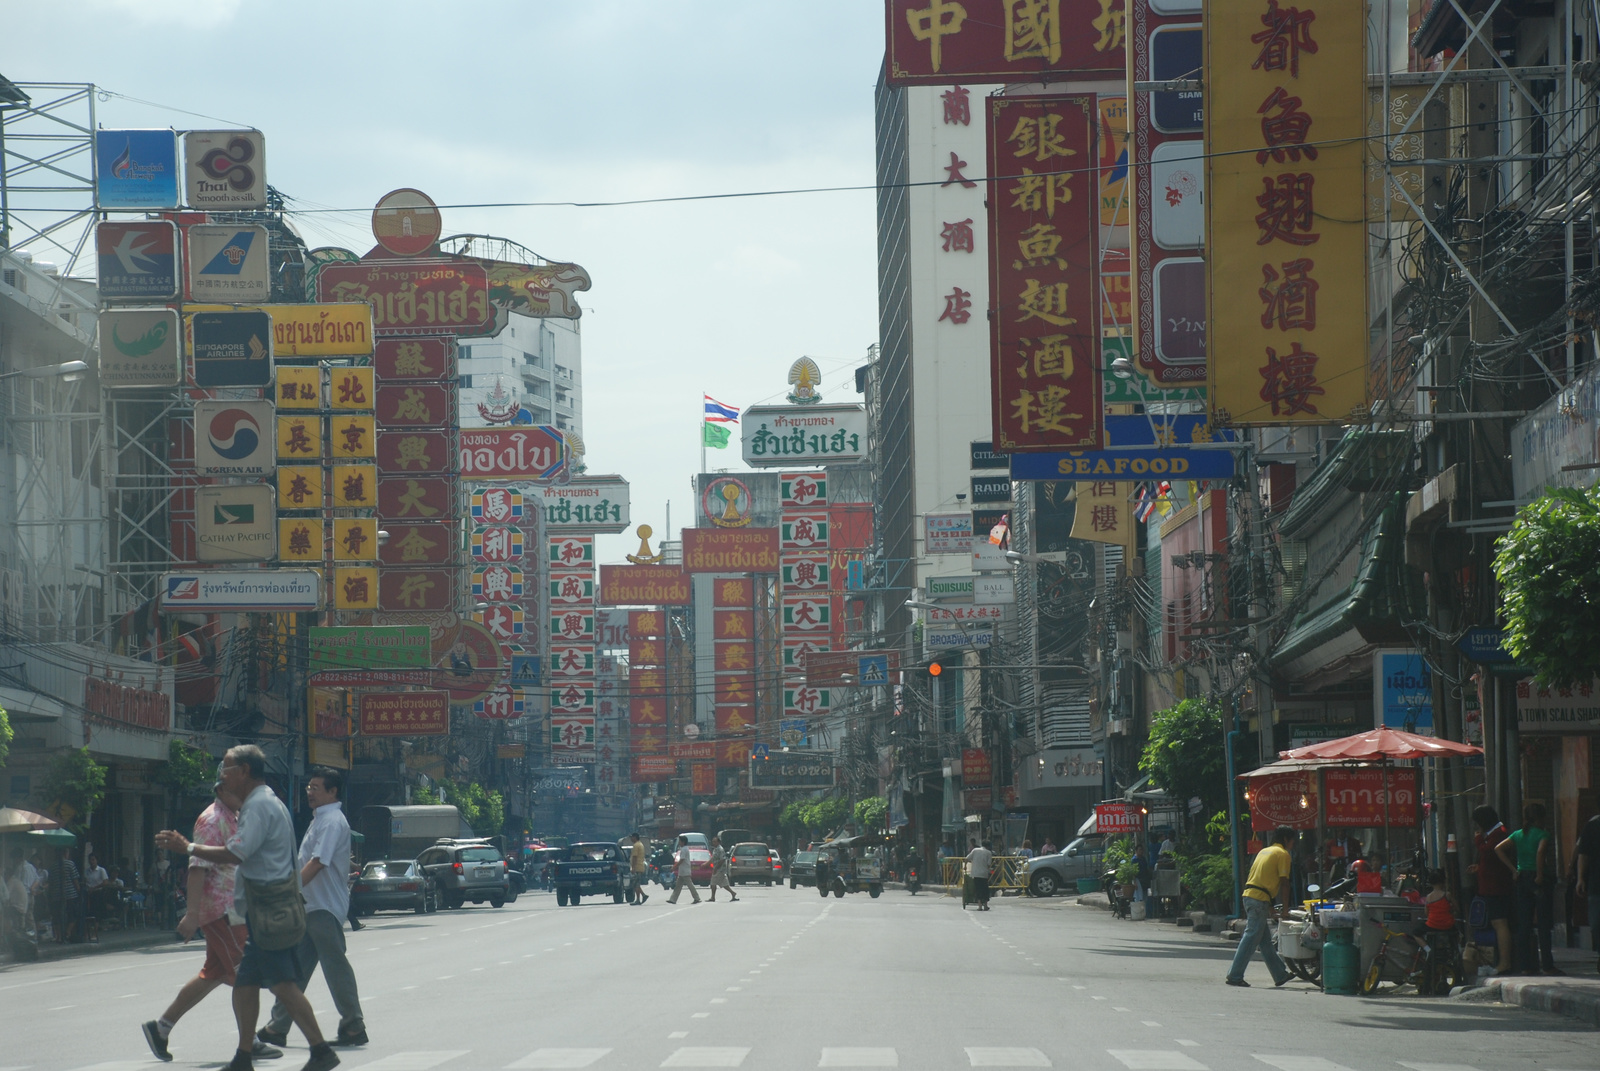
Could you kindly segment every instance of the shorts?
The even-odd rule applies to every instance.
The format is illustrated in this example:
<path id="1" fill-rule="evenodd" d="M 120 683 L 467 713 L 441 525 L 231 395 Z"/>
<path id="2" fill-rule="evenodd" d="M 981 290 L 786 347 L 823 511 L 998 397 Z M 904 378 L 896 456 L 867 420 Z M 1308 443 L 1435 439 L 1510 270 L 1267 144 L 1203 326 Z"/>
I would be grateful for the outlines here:
<path id="1" fill-rule="evenodd" d="M 283 983 L 298 984 L 300 975 L 299 944 L 289 949 L 271 951 L 260 948 L 251 937 L 247 937 L 241 959 L 235 970 L 235 986 L 265 988 L 269 989 Z"/>
<path id="2" fill-rule="evenodd" d="M 1483 895 L 1482 898 L 1485 902 L 1487 917 L 1491 920 L 1509 920 L 1512 915 L 1512 897 L 1508 895 Z"/>
<path id="3" fill-rule="evenodd" d="M 247 926 L 241 925 L 232 925 L 226 915 L 205 924 L 200 928 L 205 941 L 206 951 L 205 960 L 200 971 L 200 978 L 232 986 L 235 981 L 236 972 L 243 954 L 248 934 Z"/>

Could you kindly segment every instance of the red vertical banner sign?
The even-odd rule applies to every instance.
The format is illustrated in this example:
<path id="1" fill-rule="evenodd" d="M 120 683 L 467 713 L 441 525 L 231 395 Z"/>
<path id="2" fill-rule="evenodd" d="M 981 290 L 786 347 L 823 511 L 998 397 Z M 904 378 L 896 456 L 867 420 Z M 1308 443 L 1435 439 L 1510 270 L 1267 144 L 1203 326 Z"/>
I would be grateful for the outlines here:
<path id="1" fill-rule="evenodd" d="M 993 425 L 993 449 L 1000 452 L 1099 449 L 1103 425 L 1099 361 L 1098 238 L 1099 208 L 1095 95 L 990 97 L 988 117 L 989 198 Z"/>

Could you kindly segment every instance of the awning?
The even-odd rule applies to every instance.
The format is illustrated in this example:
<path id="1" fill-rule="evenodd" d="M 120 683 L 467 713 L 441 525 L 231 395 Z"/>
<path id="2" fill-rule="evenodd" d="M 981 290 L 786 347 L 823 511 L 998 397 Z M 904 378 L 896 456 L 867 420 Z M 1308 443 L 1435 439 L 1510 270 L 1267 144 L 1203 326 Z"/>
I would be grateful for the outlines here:
<path id="1" fill-rule="evenodd" d="M 4 709 L 12 721 L 23 722 L 49 722 L 59 720 L 65 713 L 65 706 L 61 701 L 34 691 L 6 686 L 0 686 L 0 708 Z"/>

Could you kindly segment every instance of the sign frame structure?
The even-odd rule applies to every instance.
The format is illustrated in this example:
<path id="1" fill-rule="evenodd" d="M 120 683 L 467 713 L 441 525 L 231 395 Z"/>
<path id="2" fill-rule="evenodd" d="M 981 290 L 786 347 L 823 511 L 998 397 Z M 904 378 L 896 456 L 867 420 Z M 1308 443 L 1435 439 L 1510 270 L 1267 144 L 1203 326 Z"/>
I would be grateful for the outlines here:
<path id="1" fill-rule="evenodd" d="M 175 386 L 182 382 L 183 367 L 182 324 L 176 310 L 165 308 L 116 307 L 102 310 L 97 318 L 99 367 L 98 372 L 101 385 L 108 388 L 156 386 Z M 122 339 L 122 321 L 133 320 L 127 340 Z M 108 362 L 108 354 L 121 354 Z"/>
<path id="2" fill-rule="evenodd" d="M 301 569 L 248 570 L 202 570 L 164 573 L 160 584 L 162 612 L 223 612 L 278 612 L 311 611 L 321 609 L 321 576 L 317 570 Z"/>
<path id="3" fill-rule="evenodd" d="M 1058 0 L 1047 5 L 1051 14 L 1030 25 L 1014 23 L 1006 0 L 886 0 L 886 82 L 896 86 L 1027 82 L 1120 80 L 1126 75 L 1121 24 L 1098 0 Z"/>
<path id="4" fill-rule="evenodd" d="M 1368 277 L 1365 175 L 1367 162 L 1366 9 L 1362 4 L 1321 5 L 1315 14 L 1283 8 L 1275 26 L 1259 4 L 1206 4 L 1204 15 L 1208 400 L 1217 425 L 1272 426 L 1366 422 L 1369 392 Z"/>
<path id="5" fill-rule="evenodd" d="M 101 129 L 93 131 L 94 194 L 96 210 L 168 210 L 178 208 L 181 199 L 177 132 L 170 128 L 155 129 Z"/>
<path id="6" fill-rule="evenodd" d="M 171 220 L 151 220 L 127 221 L 102 220 L 96 226 L 95 239 L 98 295 L 103 301 L 114 302 L 158 303 L 176 299 L 180 292 L 182 262 L 178 228 Z M 131 285 L 136 276 L 149 276 L 142 287 Z M 152 264 L 151 268 L 139 267 L 140 261 Z"/>
<path id="7" fill-rule="evenodd" d="M 990 97 L 986 113 L 987 163 L 992 185 L 988 200 L 991 363 L 992 449 L 1002 453 L 1099 448 L 1104 404 L 1101 380 L 1099 176 L 1091 165 L 1099 161 L 1098 102 L 1094 93 L 1044 96 Z"/>

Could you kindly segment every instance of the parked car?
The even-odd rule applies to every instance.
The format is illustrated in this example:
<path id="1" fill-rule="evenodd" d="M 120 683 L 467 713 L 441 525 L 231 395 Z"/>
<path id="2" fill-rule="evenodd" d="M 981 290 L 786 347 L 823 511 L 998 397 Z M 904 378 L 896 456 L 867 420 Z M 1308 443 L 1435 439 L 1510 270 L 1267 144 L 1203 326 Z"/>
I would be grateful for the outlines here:
<path id="1" fill-rule="evenodd" d="M 784 878 L 785 864 L 777 851 L 771 851 L 770 856 L 772 867 L 772 879 L 775 884 L 782 885 Z"/>
<path id="2" fill-rule="evenodd" d="M 1050 897 L 1064 890 L 1074 890 L 1078 879 L 1100 878 L 1102 872 L 1103 838 L 1099 836 L 1077 838 L 1058 853 L 1033 858 L 1026 863 L 1027 885 L 1030 894 L 1039 897 Z"/>
<path id="3" fill-rule="evenodd" d="M 729 881 L 735 885 L 747 882 L 757 882 L 765 886 L 772 886 L 774 879 L 772 864 L 773 854 L 769 846 L 761 842 L 748 842 L 735 845 L 730 855 L 729 870 Z"/>
<path id="4" fill-rule="evenodd" d="M 598 842 L 573 844 L 553 866 L 553 879 L 558 906 L 578 906 L 583 895 L 610 895 L 615 903 L 624 903 L 629 860 L 616 843 Z"/>
<path id="5" fill-rule="evenodd" d="M 351 889 L 351 908 L 357 915 L 370 915 L 381 910 L 411 910 L 418 914 L 434 913 L 442 903 L 438 882 L 424 873 L 416 860 L 377 860 L 365 864 Z"/>
<path id="6" fill-rule="evenodd" d="M 816 865 L 818 853 L 814 851 L 796 851 L 790 861 L 789 868 L 789 884 L 792 889 L 801 885 L 816 886 Z"/>
<path id="7" fill-rule="evenodd" d="M 689 849 L 692 868 L 692 878 L 697 885 L 709 885 L 712 871 L 710 847 L 708 835 L 701 833 L 684 833 L 677 836 L 674 847 L 674 855 L 685 848 Z"/>
<path id="8" fill-rule="evenodd" d="M 417 862 L 425 874 L 434 880 L 441 893 L 444 906 L 459 910 L 468 900 L 478 905 L 487 902 L 497 909 L 512 899 L 506 862 L 500 851 L 492 844 L 480 839 L 441 839 L 419 856 Z"/>

